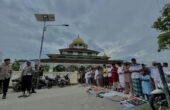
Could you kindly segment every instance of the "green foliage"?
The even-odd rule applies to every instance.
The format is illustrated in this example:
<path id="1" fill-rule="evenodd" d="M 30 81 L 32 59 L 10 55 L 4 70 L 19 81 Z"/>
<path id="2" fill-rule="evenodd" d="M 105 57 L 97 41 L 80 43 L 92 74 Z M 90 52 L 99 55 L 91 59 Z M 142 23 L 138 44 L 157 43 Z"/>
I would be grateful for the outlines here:
<path id="1" fill-rule="evenodd" d="M 154 28 L 163 32 L 164 31 L 166 31 L 170 29 L 170 5 L 167 4 L 167 6 L 166 4 L 162 11 L 162 15 L 160 17 L 159 16 L 155 22 L 154 21 L 153 28 Z"/>
<path id="2" fill-rule="evenodd" d="M 49 65 L 43 65 L 44 72 L 48 72 L 50 67 Z"/>
<path id="3" fill-rule="evenodd" d="M 169 32 L 165 32 L 159 35 L 158 38 L 158 42 L 159 46 L 158 51 L 165 50 L 165 49 L 169 50 L 170 48 L 170 30 Z"/>
<path id="4" fill-rule="evenodd" d="M 159 44 L 158 50 L 159 52 L 163 50 L 169 50 L 170 48 L 170 4 L 166 4 L 163 9 L 161 13 L 162 15 L 160 17 L 159 16 L 155 22 L 154 21 L 153 28 L 154 28 L 160 31 L 160 32 L 164 32 L 158 36 L 158 46 Z"/>
<path id="5" fill-rule="evenodd" d="M 19 62 L 15 60 L 13 64 L 12 65 L 12 70 L 17 71 L 19 71 L 20 67 L 20 63 Z"/>
<path id="6" fill-rule="evenodd" d="M 74 71 L 78 71 L 78 67 L 74 65 L 70 65 L 67 69 L 67 71 L 74 72 Z"/>
<path id="7" fill-rule="evenodd" d="M 58 65 L 54 67 L 53 70 L 55 72 L 62 72 L 66 70 L 65 68 L 66 67 L 62 65 Z"/>

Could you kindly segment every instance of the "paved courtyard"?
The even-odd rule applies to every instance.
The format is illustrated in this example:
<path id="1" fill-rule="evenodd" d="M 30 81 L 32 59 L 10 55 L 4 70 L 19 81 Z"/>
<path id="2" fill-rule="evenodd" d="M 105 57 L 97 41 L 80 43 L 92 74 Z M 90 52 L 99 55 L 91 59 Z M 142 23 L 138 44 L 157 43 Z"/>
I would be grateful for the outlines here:
<path id="1" fill-rule="evenodd" d="M 16 98 L 22 93 L 13 93 L 11 90 L 9 93 L 6 100 L 4 100 L 0 99 L 0 110 L 121 110 L 125 109 L 123 106 L 116 102 L 113 102 L 108 100 L 97 98 L 93 96 L 89 95 L 85 92 L 85 89 L 77 86 L 70 86 L 72 87 L 58 88 L 46 89 L 38 90 L 38 94 L 34 94 L 30 97 L 24 98 Z"/>

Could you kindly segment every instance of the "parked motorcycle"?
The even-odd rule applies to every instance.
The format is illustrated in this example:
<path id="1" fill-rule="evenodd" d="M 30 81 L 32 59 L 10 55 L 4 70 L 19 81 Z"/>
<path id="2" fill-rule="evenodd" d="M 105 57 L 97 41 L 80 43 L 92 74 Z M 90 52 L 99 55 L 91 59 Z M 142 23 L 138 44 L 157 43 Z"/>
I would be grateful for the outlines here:
<path id="1" fill-rule="evenodd" d="M 58 81 L 58 85 L 59 87 L 63 87 L 70 84 L 70 79 L 68 75 L 68 74 L 64 76 L 59 78 Z"/>
<path id="2" fill-rule="evenodd" d="M 19 77 L 20 78 L 12 79 L 12 89 L 16 92 L 20 92 L 21 90 L 21 78 Z"/>
<path id="3" fill-rule="evenodd" d="M 158 89 L 155 89 L 154 92 L 153 90 L 151 94 L 152 94 L 150 101 L 150 105 L 152 109 L 153 110 L 166 110 L 164 109 L 168 108 L 168 104 L 166 98 L 165 93 L 163 89 L 163 84 L 161 83 L 158 84 Z M 165 77 L 169 88 L 170 88 L 170 75 L 166 75 Z"/>
<path id="4" fill-rule="evenodd" d="M 48 81 L 44 78 L 45 79 L 41 78 L 40 78 L 37 85 L 37 89 L 47 88 L 51 88 L 50 84 L 48 84 Z"/>
<path id="5" fill-rule="evenodd" d="M 48 79 L 47 81 L 48 77 L 47 79 L 45 78 L 41 78 L 43 77 L 39 78 L 38 82 L 36 86 L 37 89 L 47 88 L 51 88 L 52 86 L 52 85 Z M 21 78 L 19 77 L 20 78 L 12 79 L 12 89 L 16 92 L 20 92 L 21 90 L 22 85 L 21 84 Z"/>
<path id="6" fill-rule="evenodd" d="M 56 86 L 58 84 L 58 80 L 55 79 L 57 78 L 52 78 L 48 76 L 45 76 L 45 78 L 48 82 L 48 86 L 53 87 L 51 86 Z"/>

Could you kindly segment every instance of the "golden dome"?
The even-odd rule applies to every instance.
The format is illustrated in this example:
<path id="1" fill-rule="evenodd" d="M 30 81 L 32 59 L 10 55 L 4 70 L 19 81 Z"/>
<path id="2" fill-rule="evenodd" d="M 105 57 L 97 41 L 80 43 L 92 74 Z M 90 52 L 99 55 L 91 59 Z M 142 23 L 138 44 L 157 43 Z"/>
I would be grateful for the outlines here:
<path id="1" fill-rule="evenodd" d="M 88 48 L 88 46 L 84 41 L 82 38 L 80 38 L 79 34 L 78 37 L 75 39 L 73 41 L 69 46 L 71 48 Z"/>
<path id="2" fill-rule="evenodd" d="M 84 40 L 78 36 L 77 38 L 73 40 L 72 44 L 78 44 L 76 45 L 83 44 L 84 44 Z"/>

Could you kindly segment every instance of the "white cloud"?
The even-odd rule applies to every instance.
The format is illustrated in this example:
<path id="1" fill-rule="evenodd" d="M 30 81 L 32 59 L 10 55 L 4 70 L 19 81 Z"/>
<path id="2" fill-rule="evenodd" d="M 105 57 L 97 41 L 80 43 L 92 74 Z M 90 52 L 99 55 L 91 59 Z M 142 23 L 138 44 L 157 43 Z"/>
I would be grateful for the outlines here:
<path id="1" fill-rule="evenodd" d="M 57 53 L 59 48 L 63 48 L 67 47 L 78 34 L 83 37 L 85 41 L 89 44 L 89 48 L 95 49 L 101 52 L 104 52 L 108 55 L 113 59 L 127 59 L 131 57 L 137 57 L 141 61 L 150 62 L 154 60 L 163 61 L 170 61 L 168 51 L 159 53 L 157 51 L 157 42 L 156 36 L 159 34 L 155 30 L 151 28 L 153 22 L 160 14 L 159 12 L 164 2 L 162 1 L 156 2 L 153 0 L 144 0 L 140 1 L 136 0 L 106 0 L 108 1 L 100 0 L 44 0 L 1 0 L 0 3 L 0 31 L 0 50 L 2 50 L 4 57 L 11 56 L 13 59 L 18 58 L 27 58 L 25 59 L 37 58 L 39 52 L 40 44 L 42 33 L 42 23 L 36 21 L 34 14 L 37 13 L 54 13 L 56 16 L 56 21 L 49 24 L 58 24 L 67 23 L 71 26 L 67 28 L 63 27 L 48 28 L 45 34 L 43 57 L 46 57 L 46 53 Z"/>
<path id="2" fill-rule="evenodd" d="M 136 52 L 134 55 L 135 58 L 142 58 L 146 57 L 148 53 L 144 50 L 143 50 Z"/>

